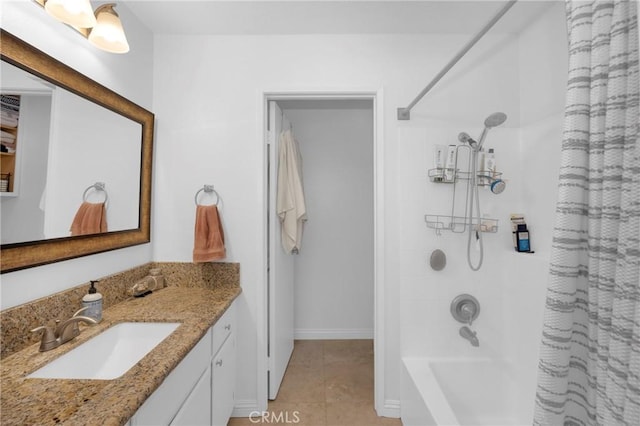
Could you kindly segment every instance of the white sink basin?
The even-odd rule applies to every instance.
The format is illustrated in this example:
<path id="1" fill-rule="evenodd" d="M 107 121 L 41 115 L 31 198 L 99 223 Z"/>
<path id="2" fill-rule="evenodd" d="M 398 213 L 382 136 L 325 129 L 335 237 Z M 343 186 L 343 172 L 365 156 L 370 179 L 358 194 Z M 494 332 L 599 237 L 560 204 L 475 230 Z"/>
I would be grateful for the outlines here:
<path id="1" fill-rule="evenodd" d="M 180 323 L 127 322 L 115 325 L 111 327 L 31 374 L 26 377 L 31 378 L 86 379 L 99 379 L 108 380 L 117 378 L 125 373 L 178 327 Z"/>

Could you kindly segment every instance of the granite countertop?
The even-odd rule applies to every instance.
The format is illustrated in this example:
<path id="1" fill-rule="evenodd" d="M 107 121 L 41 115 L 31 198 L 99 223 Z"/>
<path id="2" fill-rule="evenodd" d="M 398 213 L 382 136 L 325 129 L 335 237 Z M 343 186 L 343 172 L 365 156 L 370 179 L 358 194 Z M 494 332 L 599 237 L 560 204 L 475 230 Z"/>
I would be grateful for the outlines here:
<path id="1" fill-rule="evenodd" d="M 4 425 L 84 424 L 123 425 L 133 416 L 138 409 L 226 310 L 241 291 L 239 286 L 215 288 L 194 288 L 166 287 L 143 298 L 128 299 L 104 310 L 102 323 L 93 326 L 81 327 L 81 335 L 56 349 L 39 353 L 39 344 L 32 345 L 2 360 L 0 367 L 1 392 L 0 399 L 0 422 Z M 25 376 L 115 324 L 121 322 L 181 322 L 180 326 L 126 373 L 120 377 L 112 380 L 48 379 L 26 379 Z"/>

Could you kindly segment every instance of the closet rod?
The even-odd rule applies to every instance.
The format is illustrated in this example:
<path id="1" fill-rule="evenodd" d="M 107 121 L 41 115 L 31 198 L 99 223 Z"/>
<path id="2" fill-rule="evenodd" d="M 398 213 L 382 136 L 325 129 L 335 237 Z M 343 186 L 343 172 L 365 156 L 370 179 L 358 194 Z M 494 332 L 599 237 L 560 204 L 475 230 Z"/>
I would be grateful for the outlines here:
<path id="1" fill-rule="evenodd" d="M 406 108 L 397 108 L 397 120 L 410 120 L 410 111 L 443 76 L 469 51 L 493 26 L 518 0 L 510 0 L 485 26 L 475 37 L 462 48 L 459 52 L 434 78 L 420 93 Z"/>

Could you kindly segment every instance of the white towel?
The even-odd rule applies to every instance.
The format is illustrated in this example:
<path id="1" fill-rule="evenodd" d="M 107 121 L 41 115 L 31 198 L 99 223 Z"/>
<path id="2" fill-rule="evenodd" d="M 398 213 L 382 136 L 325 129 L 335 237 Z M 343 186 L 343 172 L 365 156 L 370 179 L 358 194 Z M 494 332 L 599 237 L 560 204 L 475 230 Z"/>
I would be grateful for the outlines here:
<path id="1" fill-rule="evenodd" d="M 304 223 L 307 219 L 307 215 L 302 178 L 302 160 L 297 143 L 291 131 L 287 130 L 280 135 L 276 209 L 281 223 L 281 235 L 282 245 L 286 253 L 298 252 L 300 250 Z"/>
<path id="2" fill-rule="evenodd" d="M 9 112 L 5 109 L 3 108 L 1 109 L 0 110 L 0 122 L 1 122 L 3 126 L 8 127 L 14 128 L 18 126 L 18 118 L 16 114 L 11 112 Z"/>
<path id="3" fill-rule="evenodd" d="M 7 141 L 11 142 L 15 141 L 15 135 L 9 132 L 3 131 L 5 130 L 0 130 L 0 138 Z"/>

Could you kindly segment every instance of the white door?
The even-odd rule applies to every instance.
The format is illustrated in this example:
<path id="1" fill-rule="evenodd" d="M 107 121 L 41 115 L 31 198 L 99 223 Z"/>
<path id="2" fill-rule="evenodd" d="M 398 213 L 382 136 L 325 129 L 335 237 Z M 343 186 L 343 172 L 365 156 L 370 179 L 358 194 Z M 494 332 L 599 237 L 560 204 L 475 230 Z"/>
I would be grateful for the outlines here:
<path id="1" fill-rule="evenodd" d="M 268 254 L 268 319 L 269 323 L 268 332 L 268 389 L 269 399 L 275 400 L 293 349 L 294 305 L 294 256 L 286 253 L 282 247 L 280 233 L 280 223 L 276 211 L 276 197 L 279 137 L 282 130 L 290 128 L 290 124 L 275 101 L 269 101 L 269 173 L 268 239 L 269 243 Z"/>

